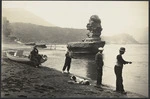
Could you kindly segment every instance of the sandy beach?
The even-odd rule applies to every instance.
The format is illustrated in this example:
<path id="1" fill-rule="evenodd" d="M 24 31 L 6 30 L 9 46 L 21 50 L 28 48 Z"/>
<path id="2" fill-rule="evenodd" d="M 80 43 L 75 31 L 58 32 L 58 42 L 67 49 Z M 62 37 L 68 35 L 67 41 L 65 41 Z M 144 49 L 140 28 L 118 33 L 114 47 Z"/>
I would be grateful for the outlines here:
<path id="1" fill-rule="evenodd" d="M 135 93 L 129 92 L 127 92 L 127 95 L 124 95 L 116 92 L 110 87 L 112 86 L 104 85 L 101 90 L 101 88 L 96 88 L 92 81 L 89 82 L 93 85 L 89 85 L 73 84 L 68 83 L 72 74 L 64 74 L 60 71 L 53 69 L 55 68 L 51 68 L 44 66 L 39 67 L 41 68 L 35 68 L 35 67 L 20 63 L 14 62 L 10 60 L 6 57 L 4 51 L 2 54 L 1 74 L 1 97 L 4 98 L 16 98 L 20 97 L 31 98 L 65 98 L 70 97 L 81 98 L 85 97 L 98 98 L 147 98 L 143 96 Z"/>

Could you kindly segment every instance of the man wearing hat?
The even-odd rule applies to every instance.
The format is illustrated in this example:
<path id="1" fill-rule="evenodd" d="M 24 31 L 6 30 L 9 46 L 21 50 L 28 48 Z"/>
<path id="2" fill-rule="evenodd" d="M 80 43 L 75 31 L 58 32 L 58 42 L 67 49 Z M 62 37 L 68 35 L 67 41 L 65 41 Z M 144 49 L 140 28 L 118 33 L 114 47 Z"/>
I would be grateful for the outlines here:
<path id="1" fill-rule="evenodd" d="M 97 67 L 97 86 L 100 87 L 98 86 L 102 85 L 102 81 L 103 69 L 104 62 L 103 61 L 103 56 L 102 51 L 103 53 L 103 48 L 101 47 L 97 49 L 100 51 L 96 54 L 95 59 Z"/>
<path id="2" fill-rule="evenodd" d="M 119 51 L 119 55 L 117 55 L 116 60 L 117 58 L 116 64 L 114 68 L 114 69 L 116 76 L 116 91 L 121 93 L 126 94 L 126 93 L 123 86 L 123 82 L 122 73 L 123 65 L 126 64 L 130 64 L 133 62 L 125 61 L 122 57 L 122 56 L 125 52 L 125 48 L 123 47 L 121 47 Z"/>

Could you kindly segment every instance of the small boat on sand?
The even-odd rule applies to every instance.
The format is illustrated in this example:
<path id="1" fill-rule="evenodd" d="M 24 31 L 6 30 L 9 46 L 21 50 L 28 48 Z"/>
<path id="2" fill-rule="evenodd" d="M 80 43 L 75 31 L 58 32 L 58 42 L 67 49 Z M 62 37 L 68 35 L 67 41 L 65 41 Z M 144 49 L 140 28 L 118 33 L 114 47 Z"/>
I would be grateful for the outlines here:
<path id="1" fill-rule="evenodd" d="M 16 51 L 7 51 L 6 54 L 7 58 L 13 61 L 14 61 L 27 64 L 31 64 L 32 66 L 32 61 L 30 60 L 28 56 L 23 55 L 23 50 L 20 50 Z M 45 55 L 41 55 L 42 57 L 40 61 L 40 63 L 45 63 L 43 62 L 47 61 L 47 56 Z"/>

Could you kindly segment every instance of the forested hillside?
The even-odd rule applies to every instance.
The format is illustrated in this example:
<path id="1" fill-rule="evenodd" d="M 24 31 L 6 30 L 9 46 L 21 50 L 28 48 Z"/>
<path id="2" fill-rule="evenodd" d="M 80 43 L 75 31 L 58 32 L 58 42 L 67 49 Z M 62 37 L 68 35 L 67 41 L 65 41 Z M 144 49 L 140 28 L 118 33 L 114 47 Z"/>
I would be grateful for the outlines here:
<path id="1" fill-rule="evenodd" d="M 85 29 L 75 29 L 67 28 L 53 27 L 49 27 L 37 25 L 24 23 L 13 23 L 11 24 L 13 35 L 20 39 L 23 42 L 31 42 L 31 41 L 35 42 L 39 42 L 54 43 L 59 43 L 64 44 L 68 42 L 76 41 L 80 41 L 85 38 L 86 38 L 86 33 L 89 32 Z"/>
<path id="2" fill-rule="evenodd" d="M 7 37 L 12 37 L 10 38 L 14 39 L 18 38 L 17 39 L 24 43 L 31 42 L 45 43 L 50 44 L 50 43 L 61 44 L 67 44 L 69 42 L 79 42 L 88 37 L 86 35 L 89 31 L 85 29 L 77 29 L 69 28 L 51 27 L 45 26 L 32 24 L 30 23 L 9 23 L 9 29 L 8 27 L 9 32 L 9 36 Z M 101 36 L 102 40 L 106 41 L 106 43 L 123 44 L 133 44 L 138 43 L 133 37 L 128 34 L 118 34 L 120 35 L 108 36 Z M 6 33 L 8 34 L 7 31 Z M 5 25 L 4 27 L 6 27 Z"/>

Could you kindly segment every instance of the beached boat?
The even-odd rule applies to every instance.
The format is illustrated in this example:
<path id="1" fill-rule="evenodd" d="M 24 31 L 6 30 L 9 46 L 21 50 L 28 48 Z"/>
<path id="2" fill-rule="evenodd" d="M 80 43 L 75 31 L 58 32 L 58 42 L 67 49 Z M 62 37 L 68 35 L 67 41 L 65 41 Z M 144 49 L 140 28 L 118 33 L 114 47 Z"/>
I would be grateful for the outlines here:
<path id="1" fill-rule="evenodd" d="M 13 61 L 14 61 L 27 64 L 32 64 L 32 62 L 28 57 L 28 56 L 23 55 L 23 51 L 21 50 L 17 50 L 19 51 L 7 51 L 6 54 L 7 58 Z M 41 55 L 42 57 L 40 61 L 40 63 L 45 63 L 43 62 L 47 61 L 47 56 L 45 55 Z"/>

